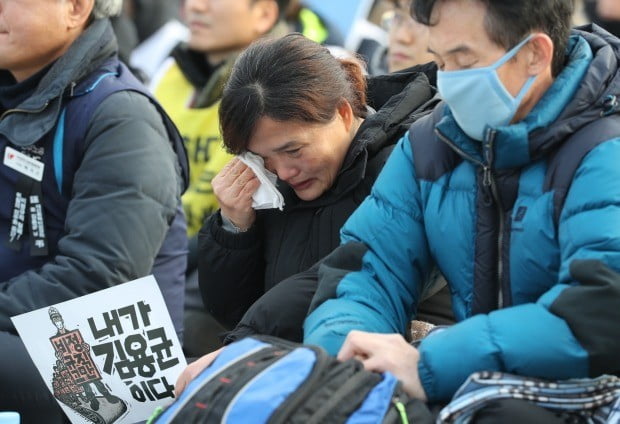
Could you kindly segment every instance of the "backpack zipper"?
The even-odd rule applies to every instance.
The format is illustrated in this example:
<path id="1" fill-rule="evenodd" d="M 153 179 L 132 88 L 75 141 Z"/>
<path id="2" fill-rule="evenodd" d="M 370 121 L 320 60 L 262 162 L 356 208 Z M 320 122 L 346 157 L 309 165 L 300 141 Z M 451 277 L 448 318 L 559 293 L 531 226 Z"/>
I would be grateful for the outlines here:
<path id="1" fill-rule="evenodd" d="M 271 346 L 250 357 L 243 361 L 239 361 L 226 369 L 219 378 L 223 384 L 215 388 L 212 393 L 202 397 L 204 403 L 208 402 L 214 405 L 206 408 L 205 414 L 199 410 L 195 410 L 201 415 L 194 417 L 205 422 L 212 422 L 211 419 L 220 419 L 216 417 L 221 417 L 222 422 L 226 422 L 226 418 L 234 401 L 244 388 L 272 366 L 281 358 L 291 352 L 279 347 Z M 234 381 L 225 376 L 228 376 L 234 376 Z M 248 362 L 253 362 L 253 366 L 247 366 Z"/>
<path id="2" fill-rule="evenodd" d="M 360 388 L 368 388 L 369 392 L 374 386 L 367 385 L 366 382 L 376 378 L 379 374 L 372 374 L 364 372 L 359 372 L 351 377 L 346 383 L 333 393 L 330 399 L 325 405 L 320 407 L 308 420 L 308 424 L 320 424 L 335 408 L 341 404 L 342 400 L 352 393 L 360 390 Z"/>
<path id="3" fill-rule="evenodd" d="M 318 347 L 307 345 L 309 346 L 304 346 L 314 351 L 316 356 L 315 365 L 304 383 L 294 392 L 290 398 L 285 401 L 281 407 L 276 410 L 268 420 L 269 424 L 277 424 L 285 422 L 291 414 L 296 410 L 300 403 L 306 400 L 309 393 L 315 390 L 316 383 L 320 382 L 327 367 L 325 366 L 328 364 L 329 358 L 325 351 Z"/>
<path id="4" fill-rule="evenodd" d="M 249 359 L 249 357 L 256 354 L 267 347 L 263 346 L 257 346 L 257 347 L 247 352 L 243 355 L 234 359 L 231 363 L 227 364 L 223 369 L 218 372 L 213 374 L 207 378 L 202 381 L 200 385 L 196 386 L 192 392 L 181 402 L 172 404 L 171 407 L 175 405 L 176 409 L 173 414 L 169 417 L 169 421 L 173 422 L 183 410 L 187 404 L 191 402 L 197 393 L 208 383 L 217 377 L 220 377 L 222 372 L 224 371 L 234 364 L 245 359 Z M 196 379 L 199 378 L 200 374 L 194 378 Z"/>
<path id="5" fill-rule="evenodd" d="M 403 424 L 409 424 L 408 418 L 405 406 L 404 405 L 401 401 L 399 396 L 393 396 L 391 402 L 392 400 L 392 405 L 393 405 L 398 414 L 398 418 L 400 418 L 400 423 Z"/>

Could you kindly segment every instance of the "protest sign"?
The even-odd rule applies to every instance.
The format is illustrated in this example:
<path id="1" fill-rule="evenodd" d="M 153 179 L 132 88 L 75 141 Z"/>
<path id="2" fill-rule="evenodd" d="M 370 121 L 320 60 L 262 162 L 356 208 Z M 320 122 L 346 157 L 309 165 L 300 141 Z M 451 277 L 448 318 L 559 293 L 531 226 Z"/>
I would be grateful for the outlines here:
<path id="1" fill-rule="evenodd" d="M 78 298 L 13 317 L 13 322 L 31 357 L 48 387 L 72 423 L 123 424 L 145 421 L 158 406 L 165 406 L 172 402 L 175 381 L 186 365 L 182 350 L 161 294 L 154 278 L 149 276 Z"/>

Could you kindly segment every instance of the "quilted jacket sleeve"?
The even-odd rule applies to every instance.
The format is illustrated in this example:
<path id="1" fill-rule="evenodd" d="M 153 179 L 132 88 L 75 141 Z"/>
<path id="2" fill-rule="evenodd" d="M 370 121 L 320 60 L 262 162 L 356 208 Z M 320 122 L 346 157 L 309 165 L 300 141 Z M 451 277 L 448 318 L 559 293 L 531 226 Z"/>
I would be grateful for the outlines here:
<path id="1" fill-rule="evenodd" d="M 223 324 L 232 327 L 236 325 L 249 307 L 264 292 L 264 270 L 263 247 L 259 220 L 246 232 L 235 234 L 222 228 L 222 219 L 219 211 L 208 217 L 198 235 L 199 255 L 198 267 L 200 289 L 205 306 L 212 315 Z"/>
<path id="2" fill-rule="evenodd" d="M 371 193 L 349 219 L 341 231 L 342 244 L 322 262 L 319 271 L 319 287 L 304 326 L 305 342 L 322 345 L 333 354 L 337 352 L 349 331 L 355 329 L 385 333 L 404 333 L 420 294 L 422 283 L 428 280 L 432 265 L 422 220 L 419 191 L 416 184 L 394 184 L 394 182 L 414 175 L 410 144 L 406 135 L 396 146 L 376 182 Z"/>
<path id="3" fill-rule="evenodd" d="M 58 242 L 58 254 L 41 268 L 28 271 L 8 281 L 0 282 L 0 330 L 14 331 L 9 317 L 52 304 L 67 300 L 143 276 L 149 273 L 174 215 L 181 189 L 179 169 L 160 115 L 144 95 L 128 92 L 119 92 L 108 97 L 96 110 L 87 131 L 86 149 L 81 163 L 75 175 L 73 190 L 66 217 L 66 235 Z"/>

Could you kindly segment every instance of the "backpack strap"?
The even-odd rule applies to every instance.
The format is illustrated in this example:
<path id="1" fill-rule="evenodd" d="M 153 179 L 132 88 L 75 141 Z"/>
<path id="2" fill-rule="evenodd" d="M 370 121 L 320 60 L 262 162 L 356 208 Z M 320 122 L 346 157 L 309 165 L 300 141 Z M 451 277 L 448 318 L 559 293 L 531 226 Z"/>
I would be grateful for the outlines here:
<path id="1" fill-rule="evenodd" d="M 120 91 L 134 91 L 146 96 L 155 107 L 162 118 L 174 151 L 178 157 L 185 190 L 189 183 L 189 169 L 187 153 L 182 138 L 173 122 L 164 110 L 135 76 L 129 70 L 124 64 L 115 57 L 102 66 L 101 71 L 72 87 L 62 108 L 53 139 L 53 156 L 54 172 L 59 192 L 65 197 L 69 197 L 73 181 L 73 175 L 83 157 L 85 146 L 83 141 L 93 114 L 100 104 L 110 95 Z"/>
<path id="2" fill-rule="evenodd" d="M 53 159 L 55 180 L 56 180 L 58 190 L 60 194 L 64 194 L 63 185 L 64 180 L 63 175 L 64 166 L 63 155 L 64 147 L 65 125 L 66 109 L 63 107 L 60 114 L 53 140 Z"/>
<path id="3" fill-rule="evenodd" d="M 559 220 L 565 201 L 576 171 L 585 156 L 600 144 L 620 136 L 620 120 L 616 114 L 608 114 L 583 127 L 571 135 L 550 157 L 543 187 L 543 192 L 553 191 L 553 217 L 556 228 L 559 224 Z"/>

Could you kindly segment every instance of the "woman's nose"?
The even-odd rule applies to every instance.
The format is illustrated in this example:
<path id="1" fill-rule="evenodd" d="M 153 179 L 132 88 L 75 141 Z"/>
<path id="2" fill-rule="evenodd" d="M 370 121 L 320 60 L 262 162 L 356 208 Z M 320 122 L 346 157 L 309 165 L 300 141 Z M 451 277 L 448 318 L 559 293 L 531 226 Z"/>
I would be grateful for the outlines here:
<path id="1" fill-rule="evenodd" d="M 275 172 L 280 180 L 284 181 L 288 181 L 287 182 L 299 174 L 299 172 L 298 168 L 290 166 L 280 165 L 275 168 Z"/>

